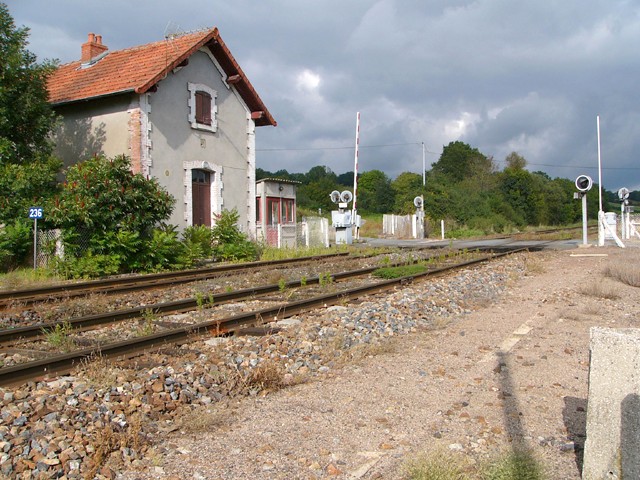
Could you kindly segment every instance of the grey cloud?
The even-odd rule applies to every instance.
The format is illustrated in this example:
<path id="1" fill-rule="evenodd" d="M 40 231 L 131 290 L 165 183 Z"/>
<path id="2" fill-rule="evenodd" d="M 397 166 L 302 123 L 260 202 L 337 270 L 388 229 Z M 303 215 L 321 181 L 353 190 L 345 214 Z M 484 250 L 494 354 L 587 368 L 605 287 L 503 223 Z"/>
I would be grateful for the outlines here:
<path id="1" fill-rule="evenodd" d="M 75 60 L 88 32 L 101 33 L 109 48 L 120 48 L 161 39 L 166 29 L 185 30 L 216 26 L 280 125 L 258 130 L 258 166 L 271 170 L 307 171 L 315 165 L 325 164 L 339 173 L 351 170 L 356 111 L 362 112 L 361 145 L 409 144 L 403 146 L 362 149 L 362 169 L 380 168 L 392 177 L 403 171 L 421 170 L 420 142 L 425 142 L 429 151 L 438 152 L 451 141 L 462 140 L 501 161 L 514 148 L 528 160 L 531 169 L 569 178 L 596 163 L 595 118 L 600 113 L 603 129 L 603 153 L 611 170 L 604 170 L 604 186 L 612 189 L 625 182 L 629 188 L 640 188 L 640 173 L 634 153 L 640 150 L 636 85 L 640 72 L 640 6 L 627 0 L 581 0 L 521 2 L 506 0 L 325 0 L 316 3 L 293 0 L 250 1 L 194 0 L 187 5 L 168 0 L 116 0 L 106 3 L 95 0 L 10 0 L 8 5 L 18 24 L 31 26 L 31 47 L 39 56 Z M 322 78 L 317 89 L 298 90 L 297 77 L 305 68 Z M 437 155 L 427 154 L 427 166 L 437 159 Z M 466 128 L 458 128 L 461 119 L 468 121 Z M 315 150 L 285 150 L 289 148 L 319 148 Z"/>

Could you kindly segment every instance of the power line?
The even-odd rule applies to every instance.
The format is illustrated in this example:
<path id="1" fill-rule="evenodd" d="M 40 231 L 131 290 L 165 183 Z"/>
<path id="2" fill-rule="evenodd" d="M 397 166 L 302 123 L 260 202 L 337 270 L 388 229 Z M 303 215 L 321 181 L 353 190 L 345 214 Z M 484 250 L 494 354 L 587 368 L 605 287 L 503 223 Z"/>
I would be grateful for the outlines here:
<path id="1" fill-rule="evenodd" d="M 354 150 L 355 146 L 344 146 L 340 147 L 306 147 L 284 148 L 274 148 L 256 149 L 256 151 L 267 152 L 294 151 L 312 151 L 335 150 Z M 532 163 L 527 161 L 527 166 L 537 166 L 557 168 L 569 168 L 592 169 L 597 169 L 597 166 L 566 165 L 562 165 L 538 163 Z M 371 148 L 392 147 L 399 146 L 422 145 L 422 142 L 409 142 L 405 143 L 382 144 L 374 145 L 360 145 L 359 148 Z M 640 170 L 640 167 L 602 167 L 603 170 Z M 441 155 L 442 152 L 434 152 L 425 149 L 425 152 L 434 155 Z M 493 160 L 497 163 L 507 164 L 502 160 Z"/>
<path id="2" fill-rule="evenodd" d="M 256 149 L 256 151 L 262 151 L 266 152 L 271 151 L 310 151 L 333 150 L 354 150 L 355 146 L 344 146 L 342 147 L 305 147 L 283 148 L 272 148 Z M 401 146 L 418 145 L 422 145 L 422 142 L 410 142 L 408 143 L 380 144 L 378 145 L 360 145 L 359 148 L 375 148 L 386 147 Z M 426 152 L 432 154 L 437 155 L 441 154 L 437 152 L 433 152 L 426 150 Z"/>
<path id="3" fill-rule="evenodd" d="M 539 163 L 531 163 L 527 161 L 526 166 L 541 166 L 557 168 L 570 168 L 575 169 L 573 168 L 588 169 L 596 169 L 597 171 L 597 166 L 568 165 L 545 164 Z M 640 170 L 640 167 L 602 167 L 603 170 Z M 506 162 L 502 161 L 495 161 L 501 163 L 506 164 Z"/>

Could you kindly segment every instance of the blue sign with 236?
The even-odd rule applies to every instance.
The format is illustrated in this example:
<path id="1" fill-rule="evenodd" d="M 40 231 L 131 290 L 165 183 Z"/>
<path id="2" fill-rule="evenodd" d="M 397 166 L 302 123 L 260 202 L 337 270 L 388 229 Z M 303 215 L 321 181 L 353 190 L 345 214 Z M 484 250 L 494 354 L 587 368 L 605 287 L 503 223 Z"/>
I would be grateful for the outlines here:
<path id="1" fill-rule="evenodd" d="M 39 219 L 43 218 L 43 208 L 41 207 L 30 207 L 29 210 L 29 218 L 32 219 Z"/>

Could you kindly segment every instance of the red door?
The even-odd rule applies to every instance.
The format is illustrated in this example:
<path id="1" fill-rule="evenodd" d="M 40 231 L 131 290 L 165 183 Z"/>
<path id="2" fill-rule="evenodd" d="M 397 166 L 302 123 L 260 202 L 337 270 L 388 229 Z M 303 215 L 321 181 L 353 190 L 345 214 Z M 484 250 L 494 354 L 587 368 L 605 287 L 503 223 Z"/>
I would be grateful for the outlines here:
<path id="1" fill-rule="evenodd" d="M 192 209 L 193 225 L 204 225 L 210 227 L 211 223 L 210 192 L 210 173 L 202 170 L 192 170 Z"/>

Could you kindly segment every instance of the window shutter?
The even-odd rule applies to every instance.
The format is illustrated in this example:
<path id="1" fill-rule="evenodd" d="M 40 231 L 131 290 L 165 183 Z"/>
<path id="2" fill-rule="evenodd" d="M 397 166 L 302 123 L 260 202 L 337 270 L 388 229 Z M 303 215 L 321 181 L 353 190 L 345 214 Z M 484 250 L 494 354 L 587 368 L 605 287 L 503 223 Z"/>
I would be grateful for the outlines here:
<path id="1" fill-rule="evenodd" d="M 212 121 L 211 108 L 211 96 L 205 92 L 199 91 L 195 93 L 196 107 L 196 122 L 202 124 L 211 125 Z"/>

